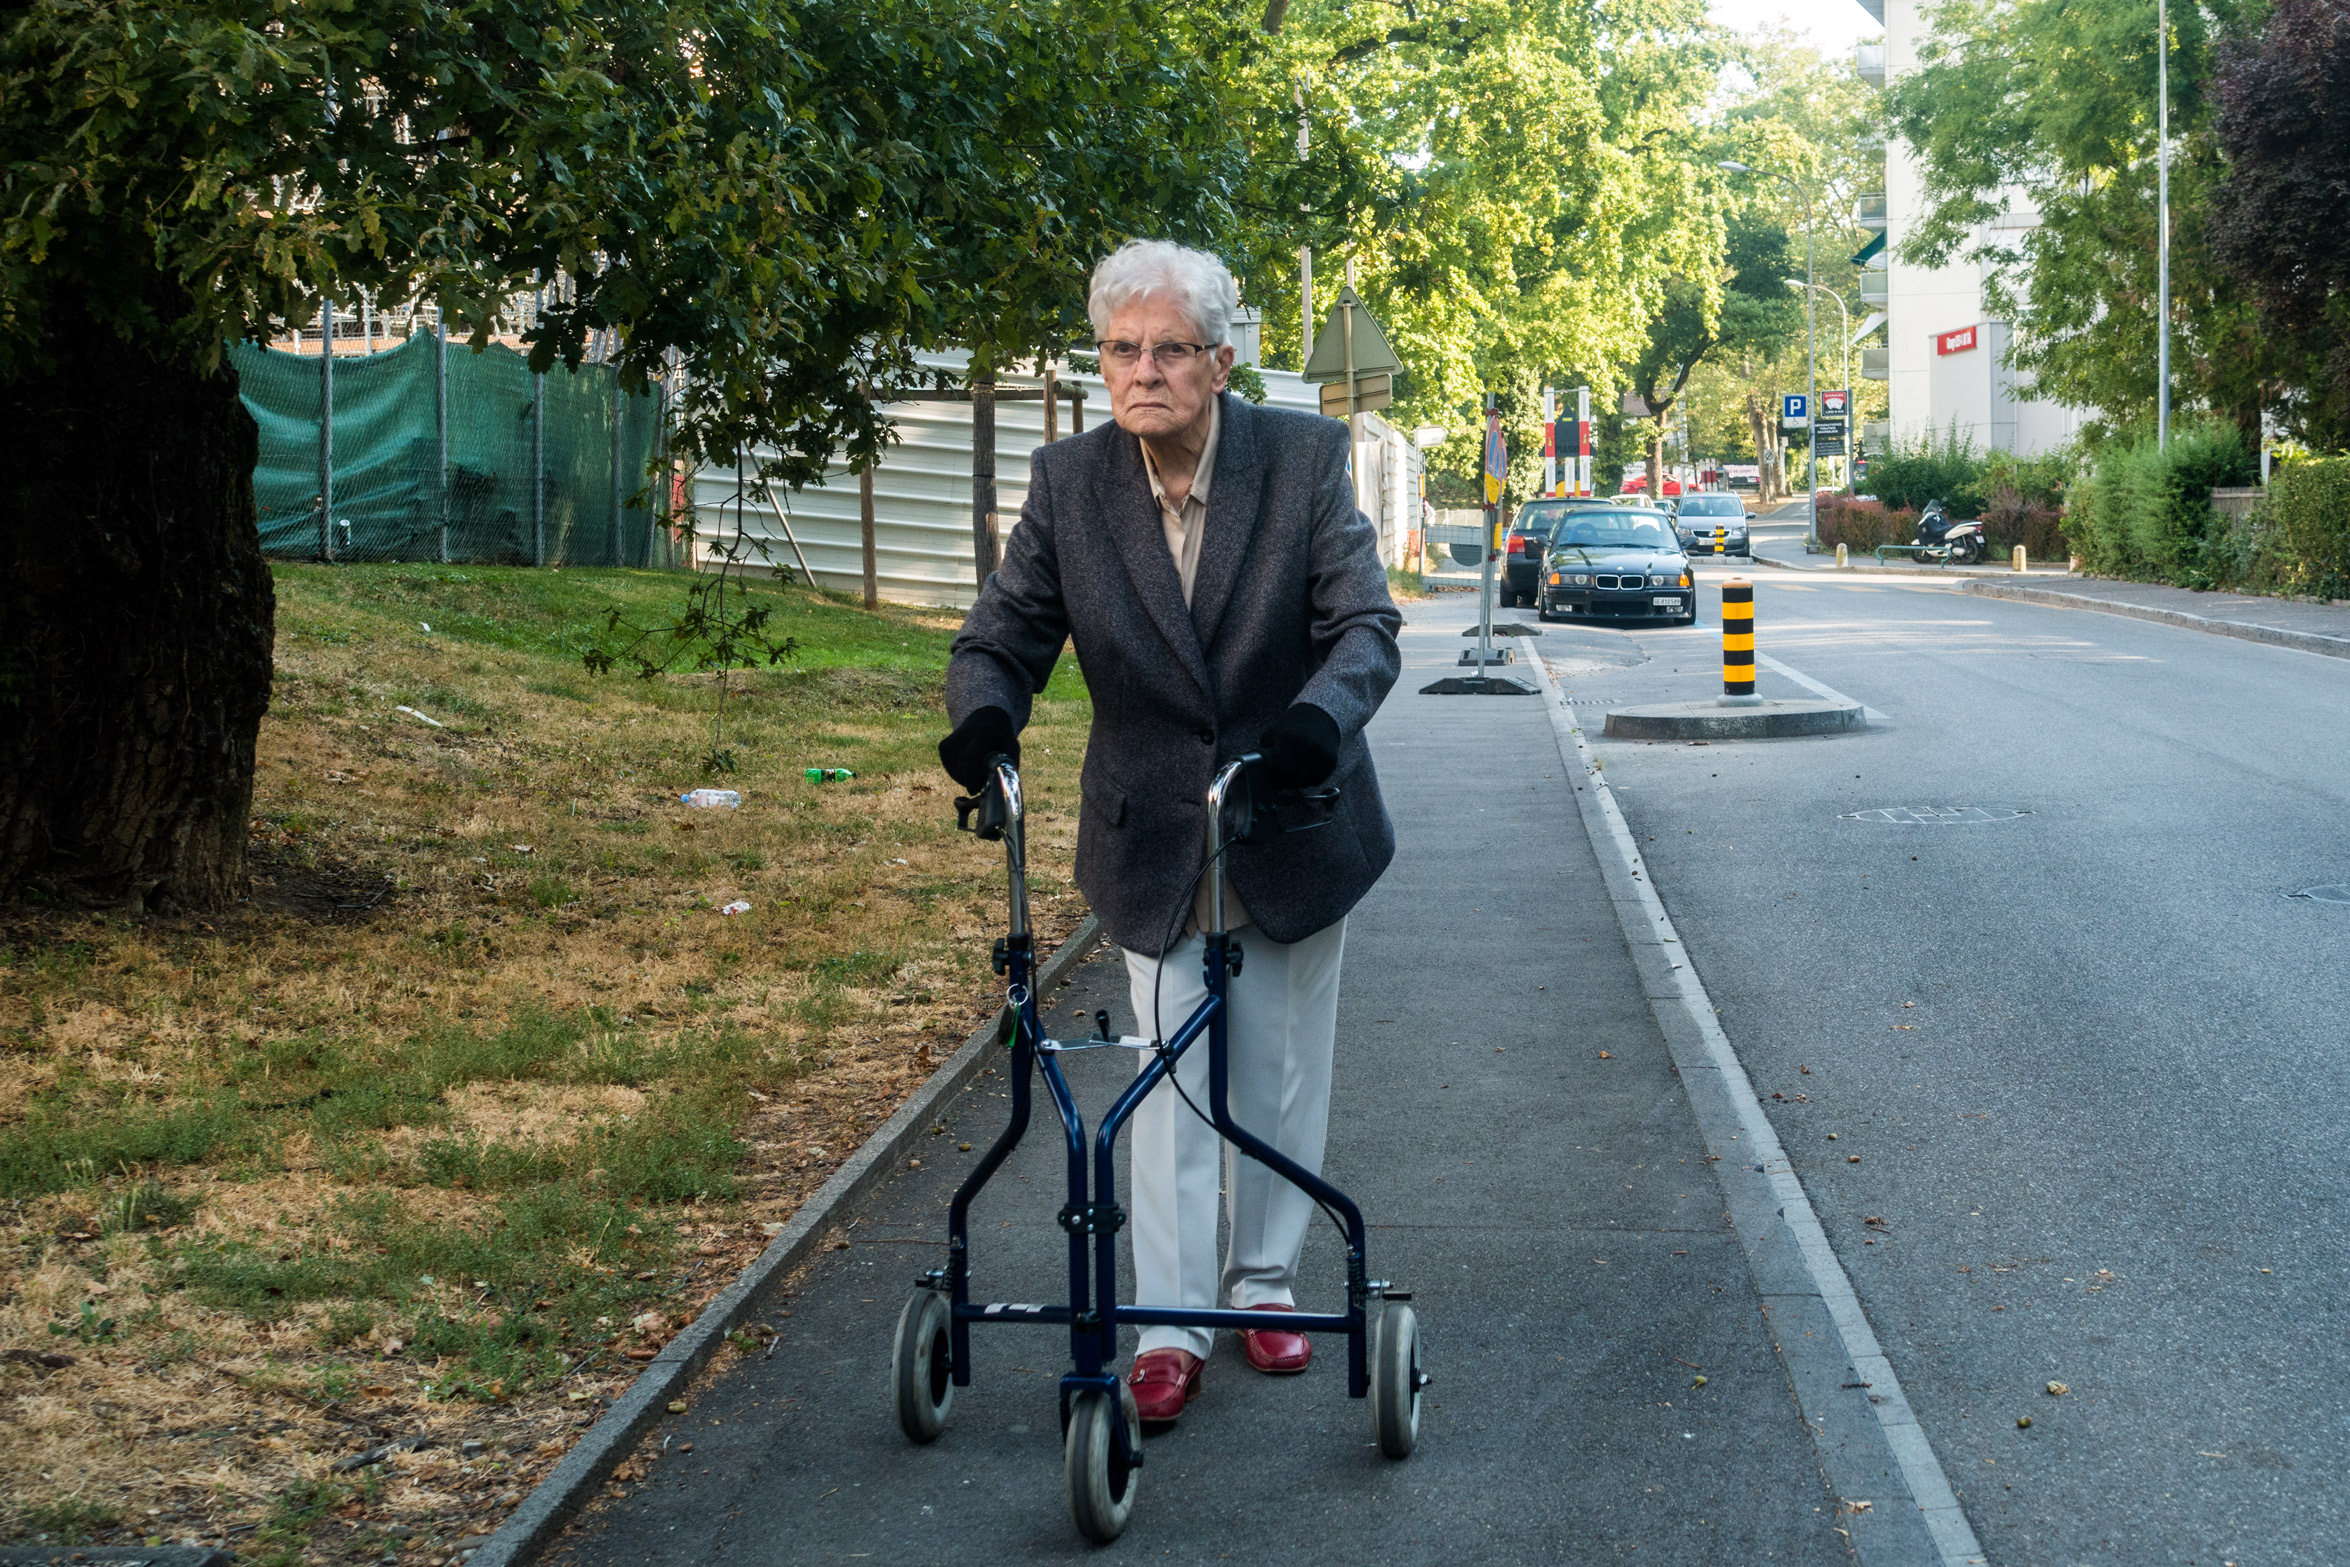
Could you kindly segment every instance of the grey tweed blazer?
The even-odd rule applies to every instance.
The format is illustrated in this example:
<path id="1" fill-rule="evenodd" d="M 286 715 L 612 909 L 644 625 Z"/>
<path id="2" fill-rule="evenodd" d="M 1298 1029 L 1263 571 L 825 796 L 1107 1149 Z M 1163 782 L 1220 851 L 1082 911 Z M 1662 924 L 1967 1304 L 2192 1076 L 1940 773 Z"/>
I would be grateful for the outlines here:
<path id="1" fill-rule="evenodd" d="M 1276 942 L 1296 942 L 1345 916 L 1393 858 L 1394 835 L 1362 731 L 1400 673 L 1399 625 L 1371 524 L 1355 507 L 1343 422 L 1251 404 L 1226 393 L 1193 602 L 1188 610 L 1135 437 L 1111 423 L 1036 451 L 1029 493 L 1000 570 L 989 579 L 952 647 L 946 699 L 954 723 L 985 706 L 1001 707 L 1023 726 L 1067 639 L 1085 674 L 1094 714 L 1083 779 L 1076 880 L 1113 940 L 1134 952 L 1159 955 L 1204 859 L 1205 794 L 1217 767 L 1246 753 L 1293 702 L 1310 702 L 1334 718 L 1344 743 L 1333 781 L 1344 791 L 1335 823 L 1226 854 L 1230 880 L 1259 929 Z"/>

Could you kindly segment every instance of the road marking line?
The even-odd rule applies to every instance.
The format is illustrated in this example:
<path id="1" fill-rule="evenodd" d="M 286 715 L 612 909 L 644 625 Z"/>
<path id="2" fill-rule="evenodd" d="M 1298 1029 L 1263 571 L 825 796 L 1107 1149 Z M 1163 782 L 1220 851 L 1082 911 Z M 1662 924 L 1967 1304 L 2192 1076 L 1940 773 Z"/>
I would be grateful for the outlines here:
<path id="1" fill-rule="evenodd" d="M 1755 1159 L 1766 1171 L 1772 1197 L 1805 1269 L 1841 1339 L 1854 1380 L 1867 1386 L 1880 1432 L 1945 1567 L 1978 1567 L 1987 1559 L 1825 1232 L 1693 965 L 1685 960 L 1669 969 L 1680 1002 L 1732 1100 L 1745 1146 L 1708 1149 L 1726 1159 Z M 1579 724 L 1542 656 L 1528 660 L 1539 678 L 1560 755 L 1570 774 L 1581 772 L 1655 941 L 1687 950 L 1646 873 L 1636 842 Z M 1771 661 L 1776 669 L 1838 701 L 1848 700 Z M 1818 1430 L 1820 1422 L 1807 1411 L 1807 1425 Z M 1636 939 L 1627 921 L 1626 939 Z"/>
<path id="2" fill-rule="evenodd" d="M 1874 709 L 1858 703 L 1823 683 L 1801 673 L 1773 657 L 1757 652 L 1757 662 L 1829 701 L 1848 706 L 1862 706 L 1865 720 L 1873 726 L 1887 723 L 1886 716 Z"/>

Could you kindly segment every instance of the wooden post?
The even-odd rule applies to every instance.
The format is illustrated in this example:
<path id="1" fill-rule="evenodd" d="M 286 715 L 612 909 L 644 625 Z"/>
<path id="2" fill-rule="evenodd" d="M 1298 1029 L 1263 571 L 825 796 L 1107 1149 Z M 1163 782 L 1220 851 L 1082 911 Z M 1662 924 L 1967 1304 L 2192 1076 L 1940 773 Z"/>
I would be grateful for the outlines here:
<path id="1" fill-rule="evenodd" d="M 995 381 L 992 366 L 975 370 L 971 386 L 973 437 L 972 478 L 975 581 L 982 590 L 998 563 L 999 539 L 997 521 L 995 397 Z"/>
<path id="2" fill-rule="evenodd" d="M 1044 442 L 1049 445 L 1057 439 L 1058 427 L 1058 392 L 1056 369 L 1048 359 L 1042 368 L 1044 424 Z"/>
<path id="3" fill-rule="evenodd" d="M 1083 433 L 1085 392 L 1081 385 L 1071 389 L 1071 430 L 1073 435 Z"/>
<path id="4" fill-rule="evenodd" d="M 866 611 L 875 611 L 878 606 L 874 482 L 874 465 L 869 459 L 859 469 L 863 600 Z"/>

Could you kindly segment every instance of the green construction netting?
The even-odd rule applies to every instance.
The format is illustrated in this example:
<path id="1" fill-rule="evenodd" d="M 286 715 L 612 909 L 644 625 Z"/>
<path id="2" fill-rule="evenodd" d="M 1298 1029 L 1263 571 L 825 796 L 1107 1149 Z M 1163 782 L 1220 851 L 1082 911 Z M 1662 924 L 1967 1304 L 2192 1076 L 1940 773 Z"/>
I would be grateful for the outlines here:
<path id="1" fill-rule="evenodd" d="M 647 468 L 657 440 L 659 415 L 654 397 L 617 398 L 613 370 L 596 364 L 549 372 L 536 393 L 524 356 L 499 344 L 479 353 L 453 342 L 446 351 L 446 491 L 435 414 L 436 344 L 421 333 L 382 353 L 336 357 L 332 366 L 331 538 L 322 538 L 320 507 L 320 359 L 241 344 L 231 350 L 245 402 L 261 428 L 255 486 L 263 551 L 276 558 L 568 565 L 670 565 Z M 534 485 L 533 421 L 545 432 Z"/>

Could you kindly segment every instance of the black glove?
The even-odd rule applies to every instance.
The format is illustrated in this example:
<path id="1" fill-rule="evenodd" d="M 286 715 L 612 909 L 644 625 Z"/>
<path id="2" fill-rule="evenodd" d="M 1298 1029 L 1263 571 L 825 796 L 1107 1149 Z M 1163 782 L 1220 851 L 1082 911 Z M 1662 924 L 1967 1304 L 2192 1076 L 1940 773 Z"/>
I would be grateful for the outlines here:
<path id="1" fill-rule="evenodd" d="M 989 763 L 1000 754 L 1017 766 L 1020 751 L 1016 728 L 1009 713 L 995 706 L 978 708 L 940 742 L 938 750 L 943 767 L 958 784 L 976 794 L 990 779 Z"/>
<path id="2" fill-rule="evenodd" d="M 1324 783 L 1335 769 L 1342 740 L 1337 723 L 1328 713 L 1311 703 L 1294 703 L 1260 740 L 1259 749 L 1266 761 L 1268 780 L 1276 790 L 1307 789 Z"/>

